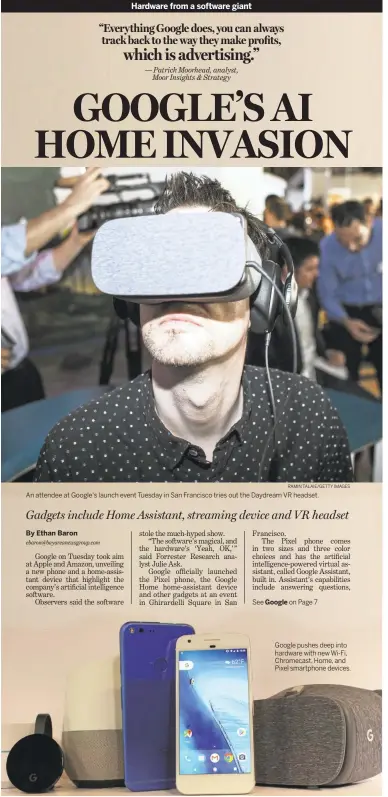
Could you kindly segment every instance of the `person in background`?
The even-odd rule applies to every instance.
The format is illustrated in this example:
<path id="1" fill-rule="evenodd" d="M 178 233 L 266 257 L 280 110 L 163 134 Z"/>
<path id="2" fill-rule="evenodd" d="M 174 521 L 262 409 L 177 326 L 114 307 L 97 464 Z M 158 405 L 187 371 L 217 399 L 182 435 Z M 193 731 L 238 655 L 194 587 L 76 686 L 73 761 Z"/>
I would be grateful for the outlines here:
<path id="1" fill-rule="evenodd" d="M 14 293 L 33 291 L 58 282 L 66 269 L 70 265 L 94 235 L 79 233 L 75 223 L 76 218 L 93 204 L 95 200 L 108 186 L 108 181 L 100 177 L 100 168 L 91 168 L 82 176 L 69 196 L 62 204 L 34 219 L 3 227 L 1 247 L 1 329 L 2 333 L 1 352 L 1 390 L 2 412 L 45 397 L 42 380 L 38 370 L 28 356 L 29 345 L 27 332 Z M 66 228 L 72 228 L 70 234 L 59 246 L 41 252 L 37 251 Z"/>
<path id="2" fill-rule="evenodd" d="M 309 230 L 306 224 L 306 214 L 304 210 L 300 210 L 293 213 L 290 219 L 290 224 L 289 229 L 292 236 L 305 237 L 309 235 Z"/>
<path id="3" fill-rule="evenodd" d="M 14 293 L 34 291 L 58 282 L 66 269 L 73 261 L 93 236 L 89 234 L 80 234 L 75 225 L 68 238 L 55 249 L 49 249 L 38 254 L 16 273 L 7 278 L 2 277 L 1 282 L 2 306 L 1 318 L 2 332 L 2 352 L 1 411 L 3 412 L 45 397 L 43 383 L 38 369 L 28 356 L 29 344 L 27 331 Z"/>
<path id="4" fill-rule="evenodd" d="M 328 349 L 324 336 L 319 328 L 319 305 L 315 289 L 319 266 L 319 245 L 311 238 L 290 237 L 286 241 L 294 263 L 296 281 L 298 285 L 298 304 L 295 319 L 295 327 L 297 347 L 297 372 L 323 385 L 326 381 L 322 372 L 322 368 L 342 376 L 344 371 L 344 356 L 341 352 Z M 271 337 L 269 352 L 269 360 L 271 367 L 286 371 L 292 371 L 293 361 L 292 337 L 288 326 L 280 316 L 276 324 Z M 251 334 L 248 344 L 247 355 L 249 364 L 264 365 L 264 337 Z"/>
<path id="5" fill-rule="evenodd" d="M 369 225 L 373 222 L 373 219 L 375 215 L 375 206 L 374 202 L 372 198 L 365 198 L 362 203 L 363 207 L 364 207 L 366 223 Z"/>
<path id="6" fill-rule="evenodd" d="M 336 341 L 336 347 L 345 353 L 346 365 L 351 379 L 357 382 L 364 346 L 368 346 L 368 356 L 375 368 L 378 381 L 382 392 L 382 219 L 376 218 L 369 224 L 363 205 L 356 201 L 348 201 L 332 207 L 332 217 L 334 225 L 334 232 L 320 242 L 320 265 L 317 286 L 319 299 L 330 323 L 329 330 L 331 339 Z"/>
<path id="7" fill-rule="evenodd" d="M 110 186 L 108 180 L 102 177 L 100 168 L 90 167 L 77 181 L 73 189 L 64 202 L 33 219 L 28 220 L 24 219 L 15 224 L 3 226 L 1 232 L 1 277 L 9 277 L 34 260 L 38 252 L 57 235 L 73 226 L 78 216 L 87 210 L 97 198 L 102 193 Z"/>
<path id="8" fill-rule="evenodd" d="M 264 223 L 273 229 L 277 233 L 279 237 L 283 239 L 287 238 L 289 234 L 288 227 L 291 217 L 291 212 L 289 207 L 284 198 L 274 195 L 268 195 L 265 200 L 265 208 L 263 217 Z"/>
<path id="9" fill-rule="evenodd" d="M 312 204 L 310 211 L 308 213 L 309 222 L 308 227 L 308 234 L 312 237 L 319 243 L 322 238 L 333 231 L 333 226 L 332 221 L 325 209 L 323 202 L 319 200 L 315 200 Z"/>

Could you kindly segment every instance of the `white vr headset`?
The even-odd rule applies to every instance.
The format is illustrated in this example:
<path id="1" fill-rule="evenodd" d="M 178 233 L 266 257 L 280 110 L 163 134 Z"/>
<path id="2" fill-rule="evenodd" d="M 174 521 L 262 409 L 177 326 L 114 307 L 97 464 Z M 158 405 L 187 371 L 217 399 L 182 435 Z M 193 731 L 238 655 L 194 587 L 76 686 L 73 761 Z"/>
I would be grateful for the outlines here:
<path id="1" fill-rule="evenodd" d="M 253 331 L 263 333 L 271 331 L 278 315 L 287 307 L 287 314 L 295 315 L 297 296 L 292 259 L 286 247 L 273 231 L 262 225 L 270 244 L 277 247 L 279 254 L 277 261 L 263 260 L 247 233 L 246 223 L 243 215 L 220 212 L 190 211 L 111 220 L 102 225 L 95 236 L 92 253 L 92 275 L 95 285 L 100 291 L 113 297 L 116 310 L 121 317 L 128 317 L 137 322 L 138 310 L 133 305 L 178 301 L 207 303 L 233 301 L 250 298 L 253 315 Z M 284 283 L 281 274 L 283 265 L 287 266 L 288 273 Z"/>

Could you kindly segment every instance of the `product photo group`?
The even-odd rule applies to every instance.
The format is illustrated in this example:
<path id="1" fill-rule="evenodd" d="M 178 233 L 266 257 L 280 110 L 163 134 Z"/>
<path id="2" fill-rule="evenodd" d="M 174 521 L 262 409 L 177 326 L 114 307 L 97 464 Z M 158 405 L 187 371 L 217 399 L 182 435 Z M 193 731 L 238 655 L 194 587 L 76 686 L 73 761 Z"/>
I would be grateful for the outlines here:
<path id="1" fill-rule="evenodd" d="M 257 644 L 253 652 L 249 637 L 241 632 L 197 633 L 192 624 L 136 621 L 121 625 L 117 655 L 68 670 L 63 697 L 63 730 L 60 738 L 49 714 L 39 714 L 30 732 L 15 742 L 6 756 L 6 772 L 9 783 L 3 794 L 13 794 L 12 786 L 26 793 L 41 794 L 56 787 L 61 795 L 66 782 L 81 793 L 119 794 L 123 791 L 180 794 L 273 794 L 276 786 L 283 793 L 309 793 L 309 789 L 336 787 L 336 792 L 374 795 L 381 768 L 381 738 L 382 690 L 326 682 L 293 685 L 299 676 L 288 674 L 290 686 L 259 700 L 255 694 Z M 277 643 L 278 660 L 287 661 L 285 669 L 310 671 L 305 663 L 341 661 L 343 651 L 332 643 L 293 644 Z M 9 737 L 20 728 L 11 726 L 4 731 Z M 358 784 L 358 789 L 348 792 L 350 784 Z"/>

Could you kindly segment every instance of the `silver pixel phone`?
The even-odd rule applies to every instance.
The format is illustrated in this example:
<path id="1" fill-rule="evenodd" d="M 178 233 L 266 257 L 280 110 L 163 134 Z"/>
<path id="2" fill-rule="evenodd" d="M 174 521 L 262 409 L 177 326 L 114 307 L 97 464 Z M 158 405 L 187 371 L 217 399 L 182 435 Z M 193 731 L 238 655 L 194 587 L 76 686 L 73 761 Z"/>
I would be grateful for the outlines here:
<path id="1" fill-rule="evenodd" d="M 183 794 L 223 794 L 248 794 L 255 786 L 253 742 L 253 706 L 251 684 L 250 645 L 248 636 L 237 634 L 181 636 L 176 642 L 176 782 L 178 790 Z"/>

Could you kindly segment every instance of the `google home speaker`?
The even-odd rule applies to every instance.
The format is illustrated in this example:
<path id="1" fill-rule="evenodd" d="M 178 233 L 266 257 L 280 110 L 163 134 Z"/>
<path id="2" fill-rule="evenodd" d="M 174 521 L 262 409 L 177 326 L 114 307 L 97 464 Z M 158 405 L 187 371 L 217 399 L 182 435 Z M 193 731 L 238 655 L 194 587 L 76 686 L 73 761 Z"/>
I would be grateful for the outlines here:
<path id="1" fill-rule="evenodd" d="M 124 774 L 122 734 L 120 664 L 118 656 L 107 659 L 91 662 L 70 672 L 67 679 L 62 740 L 66 774 L 77 787 L 86 788 L 109 788 L 124 785 Z"/>

